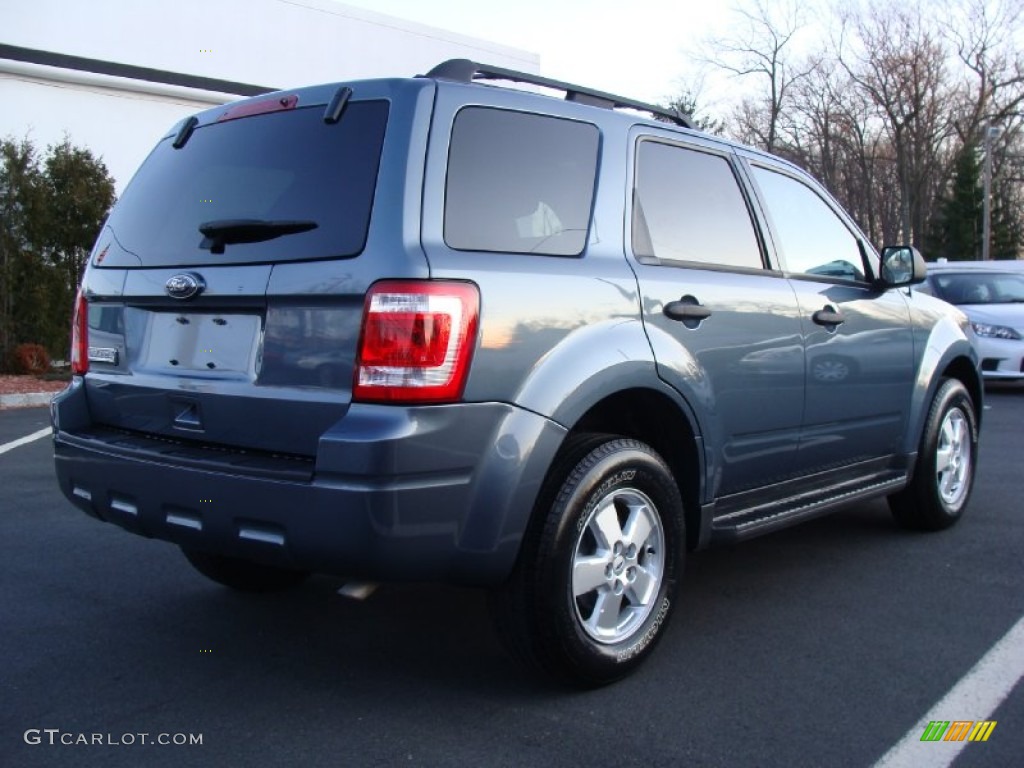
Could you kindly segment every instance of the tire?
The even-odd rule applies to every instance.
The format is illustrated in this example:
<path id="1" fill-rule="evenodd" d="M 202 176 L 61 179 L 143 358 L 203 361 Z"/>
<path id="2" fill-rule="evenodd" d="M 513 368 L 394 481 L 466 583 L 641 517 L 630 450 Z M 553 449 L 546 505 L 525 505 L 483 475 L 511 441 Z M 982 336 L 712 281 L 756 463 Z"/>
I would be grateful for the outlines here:
<path id="1" fill-rule="evenodd" d="M 183 553 L 193 567 L 202 574 L 213 581 L 239 591 L 261 593 L 286 589 L 299 585 L 308 578 L 309 572 L 281 568 L 255 563 L 247 560 L 183 549 Z"/>
<path id="2" fill-rule="evenodd" d="M 888 499 L 891 512 L 900 526 L 914 530 L 935 531 L 949 528 L 961 518 L 968 502 L 973 485 L 978 447 L 977 416 L 972 398 L 962 383 L 955 379 L 944 379 L 936 391 L 926 420 L 915 470 L 908 486 Z"/>
<path id="3" fill-rule="evenodd" d="M 633 439 L 589 435 L 573 439 L 552 471 L 538 501 L 535 518 L 509 582 L 491 594 L 491 606 L 501 639 L 513 654 L 532 667 L 576 685 L 594 687 L 613 682 L 631 673 L 648 657 L 663 634 L 674 605 L 677 582 L 683 566 L 685 536 L 682 499 L 668 466 L 648 445 Z"/>

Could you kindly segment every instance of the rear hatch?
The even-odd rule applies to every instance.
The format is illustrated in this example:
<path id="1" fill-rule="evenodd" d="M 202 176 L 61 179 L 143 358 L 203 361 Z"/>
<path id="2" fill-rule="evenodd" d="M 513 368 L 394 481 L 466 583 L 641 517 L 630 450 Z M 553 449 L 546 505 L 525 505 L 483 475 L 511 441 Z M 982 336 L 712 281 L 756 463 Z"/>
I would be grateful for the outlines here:
<path id="1" fill-rule="evenodd" d="M 95 426 L 196 443 L 304 456 L 315 456 L 319 436 L 343 416 L 351 399 L 352 374 L 366 289 L 381 276 L 422 276 L 426 271 L 425 258 L 401 238 L 402 227 L 384 226 L 405 214 L 400 205 L 378 217 L 373 201 L 385 195 L 402 201 L 405 190 L 384 190 L 381 158 L 394 105 L 404 91 L 432 88 L 429 81 L 368 81 L 280 93 L 214 109 L 182 122 L 158 144 L 124 193 L 99 236 L 82 286 L 88 319 L 88 372 L 85 379 L 90 411 Z M 403 164 L 401 141 L 393 161 Z M 404 185 L 407 177 L 391 175 Z"/>

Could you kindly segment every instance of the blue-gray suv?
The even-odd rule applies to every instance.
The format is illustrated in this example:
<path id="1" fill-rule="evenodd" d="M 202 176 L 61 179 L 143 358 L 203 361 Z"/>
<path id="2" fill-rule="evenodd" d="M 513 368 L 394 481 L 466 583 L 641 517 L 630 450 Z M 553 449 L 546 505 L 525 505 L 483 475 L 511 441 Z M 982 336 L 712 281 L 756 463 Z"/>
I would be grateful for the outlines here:
<path id="1" fill-rule="evenodd" d="M 233 588 L 261 591 L 296 584 L 313 571 L 361 580 L 436 580 L 487 587 L 502 637 L 517 657 L 583 686 L 604 684 L 628 674 L 650 654 L 672 614 L 686 551 L 766 533 L 858 501 L 885 496 L 900 525 L 931 530 L 949 527 L 964 514 L 975 472 L 983 390 L 964 315 L 914 287 L 925 278 L 925 263 L 911 246 L 875 249 L 821 185 L 789 162 L 694 130 L 685 119 L 627 98 L 456 59 L 416 78 L 359 81 L 278 92 L 201 112 L 164 135 L 123 194 L 97 239 L 76 300 L 71 386 L 52 402 L 56 468 L 63 494 L 89 514 L 141 535 L 174 542 L 201 573 Z"/>

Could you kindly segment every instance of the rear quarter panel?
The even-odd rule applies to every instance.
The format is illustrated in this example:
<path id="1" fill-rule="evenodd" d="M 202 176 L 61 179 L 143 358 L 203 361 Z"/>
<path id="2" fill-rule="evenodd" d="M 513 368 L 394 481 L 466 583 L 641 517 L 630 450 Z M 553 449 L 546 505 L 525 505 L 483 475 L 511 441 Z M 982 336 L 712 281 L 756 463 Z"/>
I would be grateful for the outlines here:
<path id="1" fill-rule="evenodd" d="M 480 336 L 465 394 L 466 400 L 511 402 L 569 427 L 594 403 L 612 392 L 644 382 L 657 382 L 652 352 L 640 319 L 638 285 L 622 251 L 626 156 L 625 128 L 606 129 L 604 113 L 599 113 L 598 175 L 586 248 L 579 257 L 455 250 L 446 245 L 444 234 L 445 185 L 452 124 L 457 112 L 468 105 L 491 106 L 514 111 L 537 112 L 536 94 L 446 84 L 438 88 L 424 180 L 422 241 L 433 278 L 470 279 L 481 288 Z M 595 125 L 595 109 L 553 99 L 543 105 L 543 113 Z M 608 111 L 610 121 L 622 118 Z"/>

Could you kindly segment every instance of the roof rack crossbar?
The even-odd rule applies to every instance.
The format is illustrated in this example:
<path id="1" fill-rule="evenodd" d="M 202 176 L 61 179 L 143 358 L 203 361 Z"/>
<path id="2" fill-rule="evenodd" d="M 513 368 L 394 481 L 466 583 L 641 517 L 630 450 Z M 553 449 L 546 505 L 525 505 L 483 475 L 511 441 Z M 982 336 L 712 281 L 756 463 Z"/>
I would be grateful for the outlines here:
<path id="1" fill-rule="evenodd" d="M 625 108 L 646 112 L 687 128 L 694 128 L 693 123 L 689 117 L 665 108 L 600 91 L 537 75 L 479 63 L 466 59 L 450 59 L 432 68 L 424 77 L 470 83 L 477 79 L 490 80 L 504 80 L 535 85 L 564 91 L 566 100 L 610 109 Z"/>

